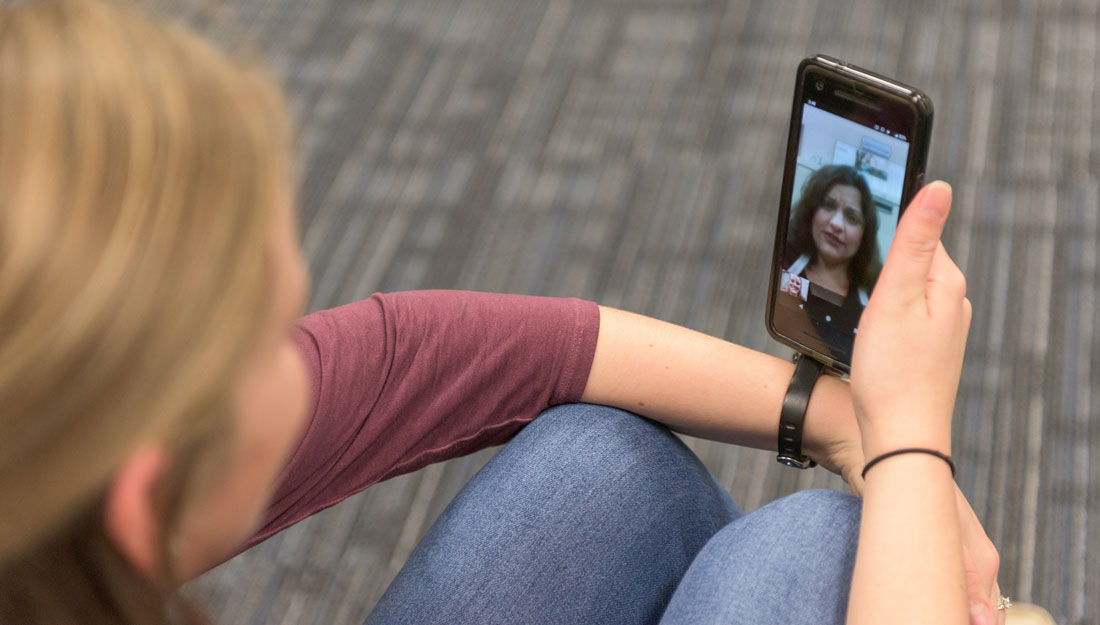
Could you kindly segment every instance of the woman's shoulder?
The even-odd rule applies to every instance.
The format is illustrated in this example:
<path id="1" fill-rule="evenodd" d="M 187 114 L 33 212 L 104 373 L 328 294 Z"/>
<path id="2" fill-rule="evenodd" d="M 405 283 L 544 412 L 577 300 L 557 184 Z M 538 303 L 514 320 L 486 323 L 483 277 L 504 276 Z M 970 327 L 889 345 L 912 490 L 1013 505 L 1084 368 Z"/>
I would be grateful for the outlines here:
<path id="1" fill-rule="evenodd" d="M 782 265 L 783 269 L 797 275 L 801 273 L 809 263 L 810 259 L 810 255 L 802 252 L 788 243 L 785 247 L 785 252 L 782 258 Z"/>

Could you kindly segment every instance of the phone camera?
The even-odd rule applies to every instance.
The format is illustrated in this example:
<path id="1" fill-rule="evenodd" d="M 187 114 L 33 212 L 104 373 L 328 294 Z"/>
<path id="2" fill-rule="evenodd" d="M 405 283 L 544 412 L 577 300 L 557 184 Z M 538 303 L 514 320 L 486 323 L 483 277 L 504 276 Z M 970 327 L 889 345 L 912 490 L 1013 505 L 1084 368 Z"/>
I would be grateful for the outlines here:
<path id="1" fill-rule="evenodd" d="M 815 86 L 817 91 L 823 91 L 825 87 L 825 81 L 820 79 L 816 81 Z"/>

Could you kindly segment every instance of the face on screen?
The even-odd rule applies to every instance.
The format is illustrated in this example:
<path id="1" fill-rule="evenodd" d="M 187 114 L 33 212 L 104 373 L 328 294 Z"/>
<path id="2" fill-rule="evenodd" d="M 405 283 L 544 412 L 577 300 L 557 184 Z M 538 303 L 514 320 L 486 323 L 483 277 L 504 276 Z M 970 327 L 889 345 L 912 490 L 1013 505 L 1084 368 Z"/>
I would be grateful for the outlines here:
<path id="1" fill-rule="evenodd" d="M 837 360 L 848 364 L 858 324 L 892 240 L 898 220 L 910 147 L 904 130 L 844 118 L 812 98 L 803 102 L 787 229 L 782 256 L 774 322 L 796 340 L 817 348 L 824 347 Z"/>

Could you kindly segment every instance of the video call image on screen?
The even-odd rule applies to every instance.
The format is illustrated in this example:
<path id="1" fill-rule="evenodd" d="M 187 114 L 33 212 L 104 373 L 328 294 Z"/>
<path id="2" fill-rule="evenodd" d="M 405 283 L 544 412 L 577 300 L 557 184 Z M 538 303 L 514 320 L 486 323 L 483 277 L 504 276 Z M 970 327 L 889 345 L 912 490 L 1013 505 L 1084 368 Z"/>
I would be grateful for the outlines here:
<path id="1" fill-rule="evenodd" d="M 828 345 L 836 359 L 849 363 L 860 314 L 867 302 L 896 229 L 910 144 L 892 129 L 868 127 L 823 110 L 810 101 L 803 106 L 800 137 L 788 228 L 781 269 L 777 307 L 787 309 L 786 318 L 799 317 L 800 332 Z"/>

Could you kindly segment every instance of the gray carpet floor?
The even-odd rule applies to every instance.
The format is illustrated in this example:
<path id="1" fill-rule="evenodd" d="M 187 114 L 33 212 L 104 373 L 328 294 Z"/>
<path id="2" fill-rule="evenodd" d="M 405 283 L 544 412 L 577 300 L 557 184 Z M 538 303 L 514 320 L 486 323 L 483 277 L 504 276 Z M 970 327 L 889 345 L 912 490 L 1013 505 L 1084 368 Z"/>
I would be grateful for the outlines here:
<path id="1" fill-rule="evenodd" d="M 954 184 L 957 202 L 945 243 L 968 277 L 974 315 L 954 429 L 958 480 L 1002 554 L 1001 587 L 1011 596 L 1044 604 L 1062 624 L 1100 624 L 1100 327 L 1097 322 L 1100 185 L 1100 14 L 1096 0 L 917 1 L 829 0 L 255 0 L 227 2 L 148 0 L 154 11 L 182 18 L 219 42 L 244 34 L 257 42 L 289 93 L 299 134 L 302 175 L 300 215 L 314 282 L 312 310 L 345 303 L 384 289 L 453 288 L 582 297 L 672 321 L 776 355 L 788 355 L 764 331 L 763 310 L 794 68 L 805 55 L 822 51 L 925 89 L 937 106 L 929 172 Z M 395 479 L 308 520 L 202 577 L 189 587 L 221 624 L 355 624 L 363 619 L 418 540 L 456 491 L 492 454 L 487 451 Z M 821 470 L 798 472 L 778 466 L 769 454 L 693 440 L 690 444 L 745 510 L 807 486 L 843 489 L 843 482 Z M 898 597 L 899 609 L 923 597 Z"/>

